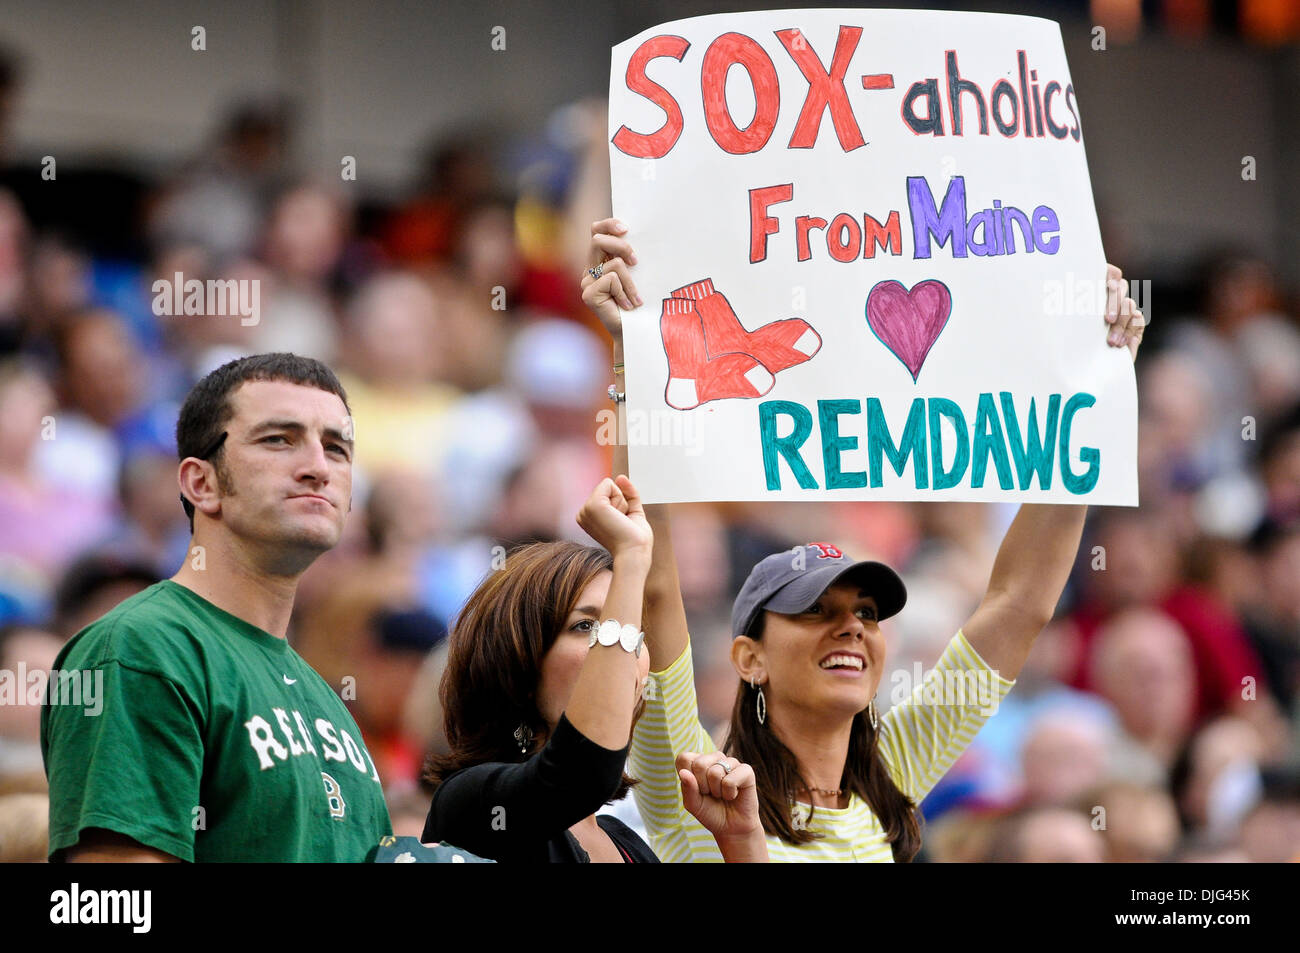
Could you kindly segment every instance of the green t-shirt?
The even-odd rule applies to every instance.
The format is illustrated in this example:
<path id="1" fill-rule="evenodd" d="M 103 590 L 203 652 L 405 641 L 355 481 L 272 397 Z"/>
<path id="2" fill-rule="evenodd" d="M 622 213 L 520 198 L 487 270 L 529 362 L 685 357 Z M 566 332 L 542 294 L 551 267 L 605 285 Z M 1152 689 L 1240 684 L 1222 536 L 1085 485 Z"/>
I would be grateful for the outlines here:
<path id="1" fill-rule="evenodd" d="M 49 855 L 75 844 L 85 828 L 107 828 L 186 861 L 361 862 L 382 837 L 393 833 L 378 773 L 354 721 L 337 694 L 286 642 L 224 611 L 177 583 L 165 580 L 128 599 L 74 637 L 58 656 L 55 668 L 66 683 L 57 694 L 53 677 L 42 714 L 41 741 L 50 788 Z"/>

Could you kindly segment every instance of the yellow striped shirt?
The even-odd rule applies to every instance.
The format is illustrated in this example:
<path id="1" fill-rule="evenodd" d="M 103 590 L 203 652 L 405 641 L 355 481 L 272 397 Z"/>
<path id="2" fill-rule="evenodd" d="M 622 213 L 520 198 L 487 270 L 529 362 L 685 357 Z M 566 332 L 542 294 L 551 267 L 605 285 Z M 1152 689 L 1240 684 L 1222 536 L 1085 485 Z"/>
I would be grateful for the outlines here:
<path id="1" fill-rule="evenodd" d="M 959 629 L 936 664 L 909 696 L 880 718 L 880 751 L 897 786 L 918 804 L 965 749 L 1014 684 L 988 667 Z M 699 721 L 690 645 L 665 671 L 651 674 L 646 694 L 646 708 L 636 727 L 630 753 L 631 773 L 642 782 L 632 789 L 654 851 L 663 862 L 721 862 L 722 857 L 711 834 L 683 808 L 674 757 L 682 751 L 710 752 L 718 749 Z M 792 845 L 771 834 L 766 838 L 772 862 L 892 862 L 893 858 L 884 830 L 868 805 L 852 794 L 846 809 L 817 808 L 808 827 L 822 837 L 807 844 Z"/>

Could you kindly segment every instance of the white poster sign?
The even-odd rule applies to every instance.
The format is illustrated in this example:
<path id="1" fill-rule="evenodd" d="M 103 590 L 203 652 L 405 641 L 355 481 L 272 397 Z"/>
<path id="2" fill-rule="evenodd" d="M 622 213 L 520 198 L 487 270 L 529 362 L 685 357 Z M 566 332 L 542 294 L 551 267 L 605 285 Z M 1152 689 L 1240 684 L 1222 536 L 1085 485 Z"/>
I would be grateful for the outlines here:
<path id="1" fill-rule="evenodd" d="M 1104 259 L 1085 157 L 1082 119 L 1056 23 L 1033 17 L 893 10 L 801 10 L 703 16 L 657 26 L 613 48 L 609 108 L 614 215 L 626 223 L 639 260 L 632 272 L 646 305 L 624 315 L 631 475 L 650 502 L 721 500 L 1007 500 L 1136 505 L 1136 386 L 1128 350 L 1106 346 Z"/>

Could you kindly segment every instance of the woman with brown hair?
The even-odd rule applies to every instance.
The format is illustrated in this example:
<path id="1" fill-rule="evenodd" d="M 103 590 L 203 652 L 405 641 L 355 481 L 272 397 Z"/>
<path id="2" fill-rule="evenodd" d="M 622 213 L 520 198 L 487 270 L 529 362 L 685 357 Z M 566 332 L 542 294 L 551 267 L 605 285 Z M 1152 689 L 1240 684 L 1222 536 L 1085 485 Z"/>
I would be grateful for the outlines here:
<path id="1" fill-rule="evenodd" d="M 874 702 L 885 672 L 886 644 L 878 623 L 901 610 L 907 595 L 899 575 L 879 562 L 856 562 L 830 543 L 813 543 L 769 556 L 755 565 L 733 605 L 731 661 L 741 681 L 724 750 L 731 758 L 710 754 L 673 757 L 672 752 L 712 750 L 713 742 L 699 722 L 689 639 L 665 505 L 644 507 L 654 535 L 653 561 L 646 585 L 652 687 L 631 748 L 638 806 L 659 856 L 671 861 L 719 859 L 711 838 L 675 798 L 674 782 L 684 766 L 704 784 L 727 778 L 732 757 L 754 766 L 761 815 L 772 861 L 909 861 L 922 843 L 917 806 L 965 748 L 1011 687 L 1038 633 L 1050 620 L 1079 546 L 1086 506 L 1024 504 L 1000 545 L 985 597 L 911 696 L 880 716 Z M 623 364 L 622 314 L 642 304 L 628 268 L 637 263 L 624 224 L 610 218 L 592 225 L 591 264 L 582 296 L 613 336 L 616 375 Z M 1118 268 L 1108 267 L 1107 342 L 1135 354 L 1146 322 L 1127 293 Z M 682 328 L 684 307 L 723 309 L 707 282 L 698 282 L 665 301 L 662 321 Z M 614 468 L 627 470 L 626 447 L 615 447 Z M 735 355 L 708 354 L 701 342 L 695 353 L 702 361 Z"/>
<path id="2" fill-rule="evenodd" d="M 602 804 L 625 796 L 632 782 L 623 772 L 634 721 L 643 707 L 642 692 L 650 664 L 641 628 L 643 592 L 654 540 L 636 490 L 626 476 L 603 480 L 583 506 L 576 521 L 603 549 L 566 542 L 530 544 L 513 550 L 473 593 L 452 627 L 448 660 L 440 691 L 451 753 L 432 759 L 425 776 L 436 787 L 422 840 L 444 842 L 498 861 L 572 862 L 658 862 L 641 838 L 615 818 L 595 814 Z M 766 859 L 752 770 L 741 764 L 729 772 L 726 785 L 712 784 L 696 791 L 694 775 L 680 779 L 685 795 L 704 828 L 723 831 L 716 845 L 725 860 Z"/>

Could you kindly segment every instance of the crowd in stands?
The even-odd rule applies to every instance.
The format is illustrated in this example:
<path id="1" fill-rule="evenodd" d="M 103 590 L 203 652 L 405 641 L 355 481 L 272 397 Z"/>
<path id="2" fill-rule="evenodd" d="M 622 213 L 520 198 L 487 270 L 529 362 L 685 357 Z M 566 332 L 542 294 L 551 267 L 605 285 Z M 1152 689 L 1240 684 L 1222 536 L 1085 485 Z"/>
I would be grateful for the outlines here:
<path id="1" fill-rule="evenodd" d="M 64 642 L 114 605 L 194 558 L 177 488 L 174 428 L 180 400 L 197 378 L 235 356 L 287 349 L 334 366 L 347 389 L 356 428 L 355 496 L 345 538 L 303 577 L 289 639 L 348 703 L 383 776 L 396 834 L 420 834 L 429 805 L 420 767 L 442 743 L 437 692 L 447 632 L 466 597 L 516 543 L 584 537 L 572 516 L 609 467 L 610 449 L 597 441 L 610 373 L 608 340 L 579 298 L 589 222 L 609 214 L 603 103 L 568 105 L 548 126 L 565 136 L 525 143 L 485 127 L 437 137 L 404 199 L 379 205 L 346 183 L 299 177 L 290 164 L 293 115 L 276 102 L 237 105 L 193 161 L 158 180 L 101 180 L 102 200 L 58 207 L 40 192 L 62 187 L 8 158 L 0 174 L 0 672 L 47 670 Z M 1163 307 L 1160 285 L 1143 305 L 1153 326 L 1139 358 L 1141 507 L 1094 509 L 1066 595 L 1009 697 L 925 803 L 924 861 L 1300 861 L 1300 313 L 1265 261 L 1230 249 L 1209 254 L 1185 313 Z M 907 610 L 886 624 L 892 672 L 929 668 L 984 592 L 996 547 L 1016 506 L 960 503 L 730 503 L 675 506 L 674 542 L 691 630 L 704 723 L 725 723 L 739 682 L 729 662 L 729 610 L 745 574 L 763 555 L 813 539 L 831 539 L 856 558 L 879 558 L 898 568 L 910 589 Z M 0 860 L 42 860 L 45 780 L 39 744 L 39 706 L 0 703 Z M 155 285 L 185 279 L 259 282 L 257 320 L 238 313 L 158 314 Z"/>

